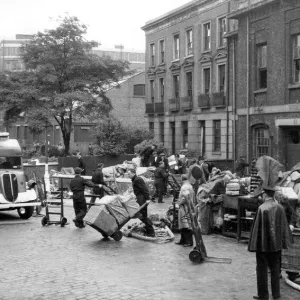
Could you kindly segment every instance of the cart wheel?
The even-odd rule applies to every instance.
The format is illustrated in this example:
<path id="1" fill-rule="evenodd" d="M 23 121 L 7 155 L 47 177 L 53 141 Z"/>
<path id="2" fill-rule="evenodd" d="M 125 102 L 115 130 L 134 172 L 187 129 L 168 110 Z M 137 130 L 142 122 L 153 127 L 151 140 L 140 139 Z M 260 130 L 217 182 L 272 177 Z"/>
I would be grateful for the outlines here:
<path id="1" fill-rule="evenodd" d="M 44 216 L 41 221 L 42 226 L 45 226 L 47 224 L 48 220 L 46 216 Z"/>
<path id="2" fill-rule="evenodd" d="M 110 236 L 116 241 L 120 241 L 122 239 L 123 235 L 121 231 L 116 231 L 115 233 Z"/>
<path id="3" fill-rule="evenodd" d="M 200 263 L 203 259 L 201 254 L 200 251 L 196 250 L 192 250 L 189 255 L 189 259 L 194 263 Z"/>
<path id="4" fill-rule="evenodd" d="M 67 222 L 67 218 L 63 217 L 62 217 L 60 221 L 61 228 L 62 227 L 64 227 Z"/>

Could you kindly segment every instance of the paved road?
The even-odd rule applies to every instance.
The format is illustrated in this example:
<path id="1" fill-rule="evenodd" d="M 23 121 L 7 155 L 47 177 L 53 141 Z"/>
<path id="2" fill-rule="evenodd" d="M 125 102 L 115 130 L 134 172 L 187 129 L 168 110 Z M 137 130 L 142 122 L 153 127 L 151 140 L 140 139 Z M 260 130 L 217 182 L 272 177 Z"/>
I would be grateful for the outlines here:
<path id="1" fill-rule="evenodd" d="M 232 264 L 206 263 L 195 265 L 190 262 L 188 256 L 191 248 L 184 248 L 173 243 L 161 244 L 155 244 L 125 237 L 119 242 L 111 241 L 105 242 L 97 231 L 88 226 L 84 229 L 77 229 L 72 223 L 64 228 L 53 225 L 42 227 L 40 223 L 41 218 L 32 218 L 27 222 L 19 224 L 17 214 L 13 212 L 0 212 L 0 299 L 7 300 L 41 299 L 66 300 L 80 299 L 84 300 L 101 299 L 117 300 L 136 299 L 161 299 L 242 300 L 251 299 L 256 292 L 255 261 L 254 253 L 246 252 L 246 243 L 237 243 L 236 240 L 216 235 L 204 236 L 204 240 L 209 256 L 231 258 Z M 292 300 L 300 299 L 300 292 L 291 288 L 282 280 L 281 284 L 283 300 Z M 151 203 L 150 212 L 164 212 L 170 203 L 160 205 Z M 66 206 L 66 217 L 71 221 L 73 217 L 73 208 Z"/>

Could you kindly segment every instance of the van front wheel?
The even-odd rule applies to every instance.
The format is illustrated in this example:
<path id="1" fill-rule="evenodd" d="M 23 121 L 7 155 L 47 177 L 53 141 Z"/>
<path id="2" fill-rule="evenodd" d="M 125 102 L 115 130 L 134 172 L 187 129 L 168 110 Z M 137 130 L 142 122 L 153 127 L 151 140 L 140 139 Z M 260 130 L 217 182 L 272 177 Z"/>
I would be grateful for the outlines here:
<path id="1" fill-rule="evenodd" d="M 32 206 L 28 207 L 22 207 L 18 208 L 18 213 L 21 219 L 28 219 L 32 216 L 34 209 L 34 207 Z"/>

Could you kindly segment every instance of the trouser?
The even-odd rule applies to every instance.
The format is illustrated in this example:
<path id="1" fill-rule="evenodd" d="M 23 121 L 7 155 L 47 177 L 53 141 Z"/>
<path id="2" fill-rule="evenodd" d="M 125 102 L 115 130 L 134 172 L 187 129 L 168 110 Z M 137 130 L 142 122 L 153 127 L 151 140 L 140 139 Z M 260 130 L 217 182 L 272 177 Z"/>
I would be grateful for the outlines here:
<path id="1" fill-rule="evenodd" d="M 258 297 L 265 298 L 269 296 L 268 289 L 268 267 L 270 268 L 271 276 L 271 284 L 272 296 L 275 298 L 280 296 L 280 272 L 281 250 L 276 252 L 256 252 L 256 261 L 257 265 L 256 269 L 257 281 L 257 285 Z"/>
<path id="2" fill-rule="evenodd" d="M 141 215 L 140 219 L 145 225 L 146 234 L 153 234 L 155 233 L 154 229 L 152 225 L 153 224 L 151 220 L 148 218 L 147 211 L 147 207 L 143 208 L 140 212 Z"/>
<path id="3" fill-rule="evenodd" d="M 165 186 L 164 185 L 164 180 L 162 179 L 157 179 L 154 181 L 154 185 L 156 189 L 156 192 L 154 196 L 157 196 L 158 198 L 158 203 L 161 203 L 163 199 Z"/>
<path id="4" fill-rule="evenodd" d="M 83 219 L 85 216 L 87 212 L 87 207 L 85 199 L 84 200 L 76 201 L 73 200 L 73 205 L 75 213 L 75 218 L 76 222 L 79 226 L 83 225 Z"/>
<path id="5" fill-rule="evenodd" d="M 182 228 L 181 230 L 180 228 L 181 235 L 180 242 L 184 244 L 193 245 L 193 234 L 192 230 L 191 230 L 187 228 Z"/>
<path id="6" fill-rule="evenodd" d="M 193 185 L 192 183 L 192 185 L 195 195 L 197 195 L 197 193 L 199 186 L 199 182 L 197 179 Z"/>

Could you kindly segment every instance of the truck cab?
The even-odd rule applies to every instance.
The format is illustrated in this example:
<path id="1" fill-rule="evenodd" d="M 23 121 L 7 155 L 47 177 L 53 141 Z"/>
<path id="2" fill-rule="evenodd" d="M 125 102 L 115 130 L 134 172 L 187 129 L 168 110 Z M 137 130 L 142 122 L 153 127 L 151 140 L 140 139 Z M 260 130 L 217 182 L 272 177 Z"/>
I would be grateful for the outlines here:
<path id="1" fill-rule="evenodd" d="M 41 203 L 37 201 L 37 195 L 34 188 L 34 183 L 29 186 L 26 182 L 22 161 L 22 153 L 20 145 L 16 139 L 9 139 L 9 133 L 0 133 L 0 211 L 17 209 L 20 218 L 27 219 L 32 216 L 35 206 L 40 206 Z"/>

